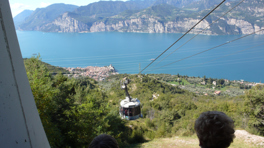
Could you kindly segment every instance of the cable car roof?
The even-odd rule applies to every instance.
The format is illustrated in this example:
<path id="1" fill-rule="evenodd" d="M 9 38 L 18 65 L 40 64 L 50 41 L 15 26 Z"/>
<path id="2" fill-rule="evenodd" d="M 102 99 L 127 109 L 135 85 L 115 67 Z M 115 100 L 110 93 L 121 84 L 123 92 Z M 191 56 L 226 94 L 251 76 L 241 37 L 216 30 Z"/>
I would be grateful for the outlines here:
<path id="1" fill-rule="evenodd" d="M 125 97 L 127 98 L 125 99 L 120 102 L 120 106 L 123 107 L 128 108 L 132 106 L 140 106 L 140 101 L 136 98 L 137 99 L 132 99 L 130 103 L 129 100 L 129 98 Z"/>

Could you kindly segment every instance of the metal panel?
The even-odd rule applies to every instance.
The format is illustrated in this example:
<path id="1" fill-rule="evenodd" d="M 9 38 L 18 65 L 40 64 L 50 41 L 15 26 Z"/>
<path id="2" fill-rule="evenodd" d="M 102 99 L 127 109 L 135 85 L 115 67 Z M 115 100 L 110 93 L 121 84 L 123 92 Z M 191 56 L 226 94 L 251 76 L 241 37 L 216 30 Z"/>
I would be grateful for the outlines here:
<path id="1" fill-rule="evenodd" d="M 0 147 L 7 148 L 46 148 L 50 147 L 39 116 L 29 84 L 19 46 L 11 13 L 9 3 L 7 0 L 0 0 Z"/>

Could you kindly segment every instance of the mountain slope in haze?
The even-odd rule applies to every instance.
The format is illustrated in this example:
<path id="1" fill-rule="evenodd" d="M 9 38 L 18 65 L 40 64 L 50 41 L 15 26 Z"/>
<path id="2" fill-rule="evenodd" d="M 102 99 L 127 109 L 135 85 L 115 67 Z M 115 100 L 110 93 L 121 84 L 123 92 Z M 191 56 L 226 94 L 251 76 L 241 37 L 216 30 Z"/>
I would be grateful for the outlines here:
<path id="1" fill-rule="evenodd" d="M 126 10 L 136 10 L 146 8 L 142 6 L 141 6 L 137 3 L 130 2 L 116 1 L 101 1 L 93 3 L 92 3 L 86 6 L 82 6 L 73 11 L 75 13 L 81 15 L 91 16 L 92 15 L 102 15 L 110 16 L 115 15 Z"/>
<path id="2" fill-rule="evenodd" d="M 35 27 L 21 29 L 26 30 L 33 30 L 51 32 L 102 32 L 106 31 L 129 32 L 163 33 L 184 33 L 200 20 L 204 16 L 221 0 L 212 1 L 210 0 L 198 0 L 193 1 L 177 0 L 158 0 L 147 8 L 137 5 L 141 2 L 133 1 L 124 2 L 118 1 L 103 1 L 90 4 L 86 6 L 80 7 L 71 12 L 67 12 L 59 16 L 52 21 L 51 19 L 47 22 L 45 22 L 40 25 L 35 25 Z M 214 35 L 235 34 L 249 34 L 264 28 L 264 0 L 245 0 L 244 2 L 222 18 L 216 23 L 206 29 L 202 34 Z M 234 6 L 240 2 L 236 0 L 229 0 L 224 3 L 189 33 L 198 33 L 211 24 L 215 20 Z M 39 15 L 35 17 L 34 22 L 37 22 Z M 173 5 L 179 3 L 178 7 L 184 7 L 182 8 L 178 8 Z M 160 4 L 156 5 L 158 2 L 172 4 Z M 264 32 L 260 32 L 257 34 L 264 34 Z"/>
<path id="3" fill-rule="evenodd" d="M 132 32 L 164 33 L 181 33 L 185 32 L 200 20 L 204 16 L 210 11 L 208 10 L 204 10 L 196 12 L 190 11 L 183 9 L 177 9 L 167 5 L 157 5 L 135 13 L 130 15 L 127 17 L 123 17 L 122 14 L 108 18 L 103 21 L 96 21 L 90 29 L 91 32 L 109 31 Z M 249 34 L 260 29 L 264 28 L 264 0 L 254 0 L 252 1 L 244 1 L 244 2 L 222 18 L 216 23 L 209 27 L 202 34 L 213 34 L 217 35 L 232 34 Z M 229 1 L 231 2 L 226 2 L 217 9 L 209 16 L 191 31 L 191 33 L 198 33 L 211 24 L 215 20 L 229 10 L 239 2 L 237 1 Z M 256 33 L 259 34 L 264 34 L 264 31 Z M 150 10 L 156 10 L 154 11 L 148 11 Z"/>
<path id="4" fill-rule="evenodd" d="M 110 31 L 131 32 L 136 32 L 159 33 L 179 33 L 183 32 L 192 27 L 194 23 L 198 22 L 198 14 L 194 14 L 193 11 L 184 10 L 167 4 L 161 4 L 159 5 L 155 5 L 141 11 L 133 13 L 122 13 L 118 15 L 105 19 L 102 21 L 96 21 L 90 29 L 91 32 Z M 201 27 L 208 25 L 208 22 L 203 22 L 197 26 L 198 29 L 191 33 L 199 31 Z"/>
<path id="5" fill-rule="evenodd" d="M 158 0 L 154 2 L 153 5 L 166 4 L 174 6 L 178 8 L 183 8 L 188 5 L 189 5 L 197 0 Z"/>
<path id="6" fill-rule="evenodd" d="M 196 1 L 186 6 L 186 8 L 190 8 L 198 10 L 201 10 L 208 9 L 214 6 L 215 5 L 220 4 L 218 3 L 222 2 L 222 0 L 199 0 L 201 1 Z"/>
<path id="7" fill-rule="evenodd" d="M 23 23 L 24 20 L 31 15 L 34 11 L 32 10 L 25 10 L 23 11 L 17 15 L 13 18 L 16 29 L 21 23 Z"/>
<path id="8" fill-rule="evenodd" d="M 194 10 L 199 11 L 207 9 L 212 9 L 212 7 L 214 7 L 221 3 L 224 0 L 194 0 L 196 1 L 192 1 L 192 3 L 187 4 L 183 7 L 185 8 Z M 235 2 L 240 0 L 226 0 L 226 2 Z"/>
<path id="9" fill-rule="evenodd" d="M 91 25 L 91 22 L 93 22 L 100 19 L 111 16 L 116 15 L 127 10 L 137 10 L 144 9 L 145 7 L 143 4 L 142 6 L 140 2 L 133 2 L 127 1 L 129 2 L 117 1 L 101 1 L 99 2 L 92 3 L 86 6 L 82 6 L 69 13 L 69 16 L 73 18 L 86 24 Z"/>
<path id="10" fill-rule="evenodd" d="M 116 20 L 111 20 L 111 22 L 119 22 L 113 24 L 106 22 L 96 22 L 91 28 L 91 32 L 104 31 L 104 30 L 109 31 L 134 32 L 164 33 L 181 33 L 185 32 L 201 19 L 201 18 L 207 14 L 209 10 L 204 10 L 196 12 L 193 12 L 182 9 L 176 13 L 168 13 L 166 14 L 158 12 L 164 16 L 155 16 L 155 12 L 150 13 L 153 15 L 147 15 L 141 12 L 147 12 L 147 8 L 139 13 L 135 13 L 128 18 L 123 19 L 120 23 L 120 18 L 123 17 L 119 15 L 114 17 L 110 17 Z M 203 32 L 203 34 L 213 34 L 217 35 L 232 34 L 249 34 L 253 32 L 264 28 L 264 0 L 246 0 L 241 4 L 229 13 L 222 18 L 216 23 Z M 198 33 L 210 24 L 225 12 L 229 10 L 240 1 L 228 1 L 222 5 L 208 17 L 195 28 L 191 33 Z M 148 29 L 146 30 L 142 29 L 145 25 Z M 264 31 L 256 33 L 259 34 L 264 34 Z M 202 0 L 205 2 L 207 0 Z"/>
<path id="11" fill-rule="evenodd" d="M 149 22 L 151 19 L 149 18 L 159 18 L 159 21 L 164 22 L 170 20 L 174 20 L 176 16 L 181 17 L 180 15 L 184 16 L 185 14 L 189 14 L 189 11 L 185 11 L 170 5 L 164 4 L 157 5 L 141 10 L 128 10 L 121 13 L 120 14 L 107 17 L 100 17 L 101 13 L 91 16 L 86 16 L 86 19 L 83 20 L 84 16 L 81 17 L 75 16 L 71 12 L 63 14 L 63 16 L 59 17 L 53 22 L 46 25 L 46 26 L 40 29 L 47 31 L 51 31 L 55 28 L 56 32 L 67 32 L 70 30 L 78 30 L 77 32 L 87 31 L 88 32 L 112 31 L 129 32 L 153 32 Z M 79 30 L 75 28 L 81 29 Z M 133 21 L 130 20 L 133 19 Z"/>
<path id="12" fill-rule="evenodd" d="M 53 20 L 64 13 L 68 11 L 72 11 L 77 8 L 79 7 L 74 5 L 70 5 L 59 3 L 61 4 L 54 4 L 49 6 L 45 8 L 39 8 L 37 9 L 29 16 L 27 18 L 20 26 L 19 24 L 19 29 L 24 30 L 35 30 L 45 24 L 48 23 L 52 22 Z"/>

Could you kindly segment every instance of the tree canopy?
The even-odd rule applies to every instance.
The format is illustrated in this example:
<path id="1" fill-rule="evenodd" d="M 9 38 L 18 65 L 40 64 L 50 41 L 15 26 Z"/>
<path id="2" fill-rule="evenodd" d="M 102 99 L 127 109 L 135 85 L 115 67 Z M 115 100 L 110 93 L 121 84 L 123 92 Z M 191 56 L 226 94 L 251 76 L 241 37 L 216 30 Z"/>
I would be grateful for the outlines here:
<path id="1" fill-rule="evenodd" d="M 169 137 L 175 135 L 189 136 L 194 134 L 194 122 L 202 112 L 215 110 L 224 112 L 235 121 L 235 126 L 239 128 L 248 129 L 252 132 L 263 135 L 264 96 L 264 86 L 257 86 L 247 90 L 245 95 L 235 97 L 225 96 L 210 96 L 198 95 L 163 82 L 152 75 L 137 75 L 121 74 L 108 77 L 105 81 L 99 82 L 87 77 L 79 78 L 69 78 L 60 73 L 56 75 L 51 75 L 45 64 L 39 60 L 39 57 L 33 57 L 24 61 L 28 77 L 42 123 L 51 146 L 56 148 L 65 147 L 87 147 L 94 137 L 100 134 L 105 133 L 111 135 L 116 138 L 120 146 L 123 147 L 133 143 L 143 142 L 147 139 L 163 137 Z M 141 102 L 141 107 L 143 118 L 137 120 L 131 121 L 122 120 L 119 116 L 118 110 L 120 101 L 125 98 L 125 92 L 120 89 L 120 82 L 124 77 L 128 77 L 132 82 L 128 85 L 128 91 L 133 98 L 138 98 Z M 205 77 L 199 79 L 204 79 L 211 80 Z M 186 80 L 189 77 L 185 76 Z"/>

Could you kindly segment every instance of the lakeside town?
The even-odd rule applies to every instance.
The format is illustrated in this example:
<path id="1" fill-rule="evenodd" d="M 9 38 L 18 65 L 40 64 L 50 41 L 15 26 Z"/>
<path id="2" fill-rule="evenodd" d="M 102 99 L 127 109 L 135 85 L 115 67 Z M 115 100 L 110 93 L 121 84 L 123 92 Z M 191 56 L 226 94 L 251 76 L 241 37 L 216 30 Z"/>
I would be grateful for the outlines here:
<path id="1" fill-rule="evenodd" d="M 71 73 L 69 74 L 64 74 L 67 75 L 69 77 L 77 78 L 80 77 L 89 77 L 96 80 L 97 81 L 103 81 L 103 80 L 111 75 L 114 75 L 119 74 L 115 68 L 114 68 L 111 63 L 109 66 L 100 67 L 94 66 L 88 66 L 84 68 L 80 67 L 72 68 L 71 67 L 65 68 L 63 68 Z"/>

